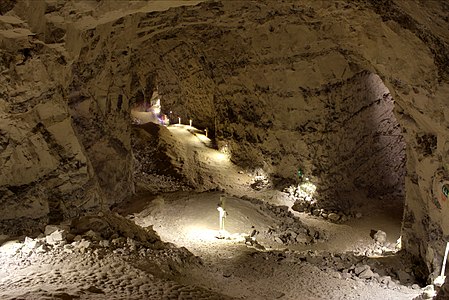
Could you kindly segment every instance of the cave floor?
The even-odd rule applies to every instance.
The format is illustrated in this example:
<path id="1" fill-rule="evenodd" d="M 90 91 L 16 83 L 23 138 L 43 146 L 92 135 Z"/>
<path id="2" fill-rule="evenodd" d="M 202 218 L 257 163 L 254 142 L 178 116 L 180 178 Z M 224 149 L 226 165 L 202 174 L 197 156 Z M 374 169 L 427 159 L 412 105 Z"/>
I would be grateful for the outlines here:
<path id="1" fill-rule="evenodd" d="M 215 192 L 194 193 L 180 192 L 148 197 L 138 197 L 119 210 L 140 225 L 145 226 L 151 224 L 163 240 L 176 245 L 172 249 L 128 251 L 123 248 L 91 247 L 83 251 L 71 251 L 66 245 L 56 246 L 40 253 L 21 251 L 19 255 L 7 256 L 8 248 L 0 247 L 0 299 L 226 299 L 230 298 L 243 299 L 412 299 L 421 293 L 421 289 L 411 288 L 412 282 L 405 284 L 392 280 L 386 285 L 375 280 L 353 277 L 345 278 L 341 269 L 353 266 L 370 265 L 371 269 L 382 276 L 404 268 L 400 255 L 394 254 L 388 257 L 368 257 L 351 253 L 370 248 L 374 244 L 368 232 L 372 228 L 385 230 L 393 243 L 399 233 L 400 221 L 373 208 L 360 219 L 354 219 L 345 224 L 334 224 L 322 219 L 302 214 L 289 215 L 286 219 L 293 219 L 302 226 L 312 228 L 324 236 L 309 244 L 278 244 L 271 237 L 261 233 L 268 228 L 284 228 L 278 217 L 284 213 L 275 206 L 268 206 L 252 201 L 230 196 L 226 198 L 226 206 L 229 214 L 226 220 L 228 239 L 218 239 L 218 215 L 216 205 L 221 193 Z M 267 249 L 261 249 L 245 244 L 244 236 L 250 231 L 253 224 L 261 232 L 256 240 Z M 186 259 L 183 246 L 199 257 L 199 261 Z M 14 244 L 10 244 L 9 249 L 15 248 Z"/>
<path id="2" fill-rule="evenodd" d="M 288 211 L 287 207 L 293 205 L 284 192 L 269 189 L 255 190 L 250 188 L 252 177 L 223 159 L 217 151 L 207 147 L 198 138 L 193 138 L 180 128 L 173 127 L 172 132 L 191 145 L 183 148 L 196 150 L 204 177 L 217 178 L 221 186 L 226 186 L 225 207 L 228 213 L 225 223 L 227 233 L 223 239 L 218 238 L 218 215 L 217 206 L 222 192 L 180 192 L 136 196 L 123 206 L 117 207 L 116 211 L 142 226 L 152 226 L 164 242 L 172 243 L 174 247 L 157 250 L 143 249 L 131 252 L 130 247 L 88 247 L 82 251 L 75 251 L 63 244 L 39 252 L 33 251 L 15 250 L 21 242 L 0 247 L 0 299 L 266 299 L 412 299 L 422 292 L 414 282 L 403 282 L 390 276 L 407 267 L 400 254 L 393 251 L 388 257 L 366 257 L 362 252 L 375 246 L 370 234 L 371 229 L 385 231 L 390 245 L 394 245 L 400 234 L 401 218 L 401 208 L 393 205 L 386 199 L 359 207 L 363 217 L 339 224 L 305 214 Z M 376 273 L 366 279 L 354 275 L 354 269 L 367 266 Z M 292 234 L 290 228 L 294 228 L 293 233 L 305 239 L 282 243 L 279 238 Z M 246 242 L 253 225 L 259 232 L 256 243 Z M 186 258 L 186 249 L 197 256 L 198 260 Z"/>
<path id="3" fill-rule="evenodd" d="M 137 197 L 130 203 L 126 204 L 120 213 L 132 219 L 141 226 L 153 226 L 163 240 L 187 249 L 202 259 L 204 263 L 200 266 L 186 268 L 176 280 L 188 285 L 198 285 L 229 296 L 248 299 L 411 299 L 421 292 L 399 283 L 391 289 L 372 280 L 344 279 L 336 268 L 322 267 L 327 255 L 354 253 L 363 254 L 365 250 L 373 247 L 374 242 L 370 234 L 370 230 L 384 230 L 387 235 L 387 241 L 393 248 L 400 235 L 402 212 L 401 202 L 396 199 L 358 199 L 357 211 L 363 213 L 361 218 L 338 224 L 302 213 L 290 212 L 290 216 L 277 207 L 290 207 L 294 203 L 285 193 L 269 188 L 255 190 L 250 187 L 256 175 L 245 172 L 234 165 L 218 151 L 208 147 L 203 136 L 191 127 L 183 125 L 168 126 L 170 131 L 182 145 L 175 151 L 195 153 L 195 162 L 203 178 L 212 178 L 226 192 L 179 192 Z M 265 250 L 245 244 L 245 238 L 252 230 L 252 225 L 260 232 L 268 233 L 273 227 L 282 231 L 294 226 L 285 223 L 287 219 L 319 233 L 321 237 L 310 243 L 279 243 L 269 234 L 259 234 L 257 241 Z M 217 239 L 219 224 L 217 206 L 221 195 L 225 195 L 225 207 L 228 213 L 225 223 L 228 239 Z M 401 267 L 400 258 L 393 255 L 387 263 L 392 269 Z M 288 253 L 308 253 L 313 259 L 298 257 Z M 355 263 L 362 261 L 367 258 L 362 255 Z"/>
<path id="4" fill-rule="evenodd" d="M 198 285 L 229 296 L 245 299 L 411 299 L 418 295 L 420 291 L 398 283 L 392 290 L 372 280 L 344 279 L 336 268 L 322 267 L 327 255 L 336 256 L 359 252 L 372 247 L 374 242 L 370 235 L 370 229 L 381 229 L 387 233 L 388 242 L 394 245 L 400 233 L 400 219 L 391 208 L 387 213 L 381 210 L 365 209 L 366 215 L 359 219 L 354 219 L 344 224 L 331 223 L 323 219 L 299 213 L 294 214 L 303 225 L 324 233 L 325 238 L 316 240 L 313 244 L 279 244 L 269 237 L 262 235 L 256 240 L 267 249 L 261 251 L 250 245 L 245 244 L 244 236 L 250 232 L 253 225 L 261 232 L 269 228 L 282 227 L 275 213 L 258 203 L 234 197 L 226 197 L 226 206 L 229 214 L 226 220 L 226 227 L 229 239 L 218 239 L 218 214 L 216 207 L 221 193 L 216 192 L 196 193 L 183 192 L 167 194 L 147 198 L 147 205 L 143 204 L 145 198 L 141 198 L 122 211 L 140 225 L 145 226 L 152 224 L 163 240 L 173 243 L 179 247 L 185 247 L 203 260 L 203 264 L 184 270 L 177 280 L 185 285 Z M 400 258 L 392 255 L 387 264 L 392 268 L 401 268 Z M 370 260 L 361 255 L 357 262 Z M 303 259 L 304 254 L 310 256 Z M 371 260 L 383 259 L 378 257 Z"/>

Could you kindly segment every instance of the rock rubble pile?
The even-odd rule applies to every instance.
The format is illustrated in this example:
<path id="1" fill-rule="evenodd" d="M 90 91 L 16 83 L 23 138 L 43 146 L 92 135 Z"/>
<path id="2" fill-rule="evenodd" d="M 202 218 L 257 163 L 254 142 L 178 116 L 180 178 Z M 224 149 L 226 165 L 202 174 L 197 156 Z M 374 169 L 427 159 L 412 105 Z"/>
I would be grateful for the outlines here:
<path id="1" fill-rule="evenodd" d="M 385 257 L 380 259 L 369 258 L 365 256 L 360 256 L 354 253 L 332 253 L 324 251 L 309 251 L 301 252 L 289 250 L 287 251 L 277 251 L 253 253 L 253 257 L 261 257 L 266 260 L 274 259 L 278 261 L 284 261 L 292 263 L 306 263 L 311 264 L 324 271 L 332 273 L 338 278 L 356 281 L 362 281 L 368 284 L 378 284 L 387 289 L 398 290 L 402 284 L 414 289 L 420 289 L 415 276 L 416 266 L 412 264 L 406 254 L 401 252 L 396 256 Z"/>
<path id="2" fill-rule="evenodd" d="M 291 186 L 285 189 L 285 191 L 288 195 L 294 202 L 292 209 L 298 212 L 304 212 L 317 217 L 321 217 L 335 223 L 342 223 L 346 222 L 352 218 L 362 218 L 362 213 L 358 212 L 345 213 L 340 211 L 334 210 L 330 210 L 319 207 L 319 203 L 314 198 L 307 194 L 302 191 L 300 185 L 296 186 Z"/>
<path id="3" fill-rule="evenodd" d="M 102 248 L 107 248 L 115 251 L 124 253 L 135 252 L 142 248 L 149 249 L 166 249 L 168 244 L 162 242 L 154 231 L 150 228 L 143 229 L 124 218 L 110 213 L 101 213 L 97 216 L 86 216 L 67 222 L 57 225 L 47 225 L 44 232 L 35 238 L 25 237 L 23 241 L 15 240 L 5 242 L 1 248 L 1 252 L 12 256 L 17 255 L 25 257 L 35 254 L 44 253 L 50 251 L 62 251 L 68 253 L 72 253 L 77 251 L 82 253 L 95 251 Z"/>
<path id="4" fill-rule="evenodd" d="M 260 236 L 268 239 L 282 245 L 305 244 L 305 245 L 314 243 L 318 241 L 325 241 L 327 238 L 325 231 L 312 228 L 307 226 L 294 216 L 287 206 L 276 206 L 261 200 L 245 196 L 241 198 L 257 205 L 260 211 L 271 216 L 277 223 L 277 227 L 271 227 L 266 231 L 260 232 Z"/>

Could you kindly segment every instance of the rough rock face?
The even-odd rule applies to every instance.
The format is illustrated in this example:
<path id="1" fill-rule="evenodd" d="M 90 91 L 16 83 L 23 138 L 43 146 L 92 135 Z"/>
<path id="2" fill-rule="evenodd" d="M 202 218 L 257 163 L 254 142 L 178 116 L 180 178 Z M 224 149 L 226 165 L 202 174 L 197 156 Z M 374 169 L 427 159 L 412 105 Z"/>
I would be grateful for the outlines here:
<path id="1" fill-rule="evenodd" d="M 24 22 L 12 16 L 0 16 L 0 25 L 2 29 L 0 36 L 2 47 L 0 51 L 1 62 L 0 84 L 2 88 L 0 92 L 0 163 L 1 167 L 0 180 L 0 206 L 3 213 L 0 217 L 1 229 L 5 231 L 4 224 L 17 233 L 26 228 L 32 231 L 32 219 L 40 222 L 55 221 L 78 214 L 82 210 L 100 206 L 100 199 L 91 166 L 85 155 L 83 148 L 73 128 L 65 97 L 65 63 L 59 48 L 47 45 L 34 38 L 30 30 L 26 28 Z M 14 220 L 21 219 L 17 225 Z"/>
<path id="2" fill-rule="evenodd" d="M 210 2 L 158 12 L 142 4 L 131 3 L 128 10 L 112 13 L 116 7 L 101 2 L 96 10 L 86 2 L 48 3 L 43 1 L 33 7 L 28 1 L 19 2 L 12 11 L 2 7 L 2 56 L 0 81 L 8 88 L 0 94 L 1 132 L 0 151 L 2 210 L 4 219 L 45 217 L 53 209 L 65 211 L 60 207 L 92 207 L 103 201 L 107 204 L 117 203 L 133 190 L 131 143 L 130 104 L 151 96 L 156 89 L 161 96 L 163 112 L 179 115 L 182 119 L 193 118 L 199 127 L 206 128 L 221 141 L 228 144 L 236 163 L 261 167 L 274 176 L 292 179 L 301 167 L 317 186 L 318 196 L 326 206 L 346 206 L 354 190 L 373 195 L 403 190 L 405 155 L 407 174 L 405 178 L 406 201 L 403 230 L 403 245 L 408 251 L 426 260 L 430 272 L 439 272 L 445 242 L 449 237 L 449 202 L 441 194 L 441 184 L 449 178 L 449 113 L 447 101 L 449 90 L 449 48 L 447 4 L 439 1 L 422 4 L 418 1 L 377 1 L 343 2 L 303 0 L 299 1 L 236 1 Z M 30 32 L 36 33 L 35 42 L 28 46 Z M 20 204 L 22 215 L 14 215 L 15 206 Z M 22 209 L 30 205 L 38 207 L 27 211 Z"/>
<path id="3" fill-rule="evenodd" d="M 133 132 L 131 137 L 134 160 L 133 167 L 133 172 L 136 188 L 136 192 L 147 191 L 152 193 L 171 192 L 182 190 L 188 190 L 190 185 L 188 180 L 181 175 L 184 173 L 170 162 L 178 160 L 177 153 L 171 149 L 176 140 L 168 138 L 171 134 L 166 127 L 151 123 L 141 125 L 137 125 L 133 128 Z"/>

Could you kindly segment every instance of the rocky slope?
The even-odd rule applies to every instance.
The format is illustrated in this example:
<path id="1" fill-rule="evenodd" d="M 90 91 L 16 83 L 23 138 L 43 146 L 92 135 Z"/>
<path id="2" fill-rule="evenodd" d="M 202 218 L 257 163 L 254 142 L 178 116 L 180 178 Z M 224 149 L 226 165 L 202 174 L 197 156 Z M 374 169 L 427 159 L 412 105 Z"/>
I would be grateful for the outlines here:
<path id="1" fill-rule="evenodd" d="M 441 1 L 305 1 L 211 1 L 194 6 L 167 8 L 172 4 L 187 4 L 173 1 L 168 4 L 133 2 L 125 9 L 116 2 L 19 1 L 16 6 L 2 5 L 1 28 L 2 59 L 0 79 L 4 88 L 0 99 L 1 115 L 0 185 L 3 225 L 16 218 L 42 219 L 77 214 L 83 210 L 119 202 L 133 191 L 131 131 L 129 111 L 132 104 L 149 98 L 156 89 L 161 97 L 163 111 L 185 119 L 192 118 L 200 128 L 207 128 L 223 144 L 227 142 L 235 162 L 245 167 L 261 167 L 275 178 L 294 179 L 299 167 L 317 186 L 317 197 L 323 206 L 349 208 L 354 190 L 374 196 L 393 191 L 401 193 L 405 180 L 406 201 L 403 230 L 403 242 L 405 249 L 426 260 L 430 272 L 439 272 L 444 246 L 449 234 L 448 202 L 441 194 L 441 186 L 449 177 L 449 112 L 446 98 L 449 91 L 447 62 L 449 51 L 447 4 Z"/>

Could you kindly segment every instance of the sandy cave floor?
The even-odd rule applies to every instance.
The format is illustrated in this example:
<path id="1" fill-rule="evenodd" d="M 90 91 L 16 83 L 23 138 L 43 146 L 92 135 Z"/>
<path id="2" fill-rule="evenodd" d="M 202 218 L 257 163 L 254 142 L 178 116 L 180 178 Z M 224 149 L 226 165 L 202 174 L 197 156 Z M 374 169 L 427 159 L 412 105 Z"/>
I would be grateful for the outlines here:
<path id="1" fill-rule="evenodd" d="M 371 227 L 380 227 L 389 234 L 391 243 L 399 235 L 400 219 L 393 220 L 388 216 L 375 211 L 359 219 L 355 219 L 345 224 L 334 224 L 318 218 L 300 214 L 295 214 L 304 223 L 326 232 L 327 239 L 311 245 L 281 245 L 266 238 L 259 239 L 260 243 L 274 252 L 258 251 L 252 247 L 246 245 L 240 236 L 251 231 L 252 224 L 261 231 L 271 226 L 276 226 L 276 220 L 256 203 L 228 196 L 226 202 L 229 214 L 225 225 L 232 239 L 228 240 L 217 239 L 218 233 L 218 214 L 216 208 L 221 192 L 195 194 L 189 193 L 174 193 L 155 197 L 142 209 L 142 198 L 126 208 L 128 214 L 140 207 L 132 216 L 136 223 L 143 226 L 153 224 L 155 230 L 160 234 L 162 239 L 173 243 L 180 247 L 185 247 L 203 259 L 203 264 L 189 270 L 178 279 L 185 284 L 198 284 L 227 295 L 246 299 L 412 299 L 421 292 L 398 284 L 393 290 L 371 281 L 343 279 L 339 273 L 331 268 L 323 270 L 321 263 L 331 251 L 335 254 L 369 248 L 373 242 L 369 234 Z M 302 261 L 302 254 L 312 252 L 307 250 L 312 250 L 313 259 Z M 391 264 L 400 263 L 398 259 L 390 257 L 390 262 L 397 260 Z"/>
<path id="2" fill-rule="evenodd" d="M 80 249 L 76 243 L 75 249 L 67 243 L 56 244 L 39 251 L 28 249 L 20 240 L 0 247 L 0 299 L 225 299 L 229 298 L 248 299 L 412 299 L 422 292 L 412 281 L 404 284 L 387 276 L 397 269 L 404 268 L 400 255 L 396 253 L 384 258 L 359 256 L 353 254 L 373 246 L 370 229 L 381 230 L 387 232 L 388 242 L 393 245 L 400 234 L 401 209 L 394 206 L 388 207 L 388 200 L 360 207 L 363 217 L 359 219 L 352 219 L 344 224 L 331 223 L 323 219 L 300 213 L 287 212 L 279 205 L 291 205 L 283 192 L 270 190 L 255 191 L 250 188 L 251 176 L 243 172 L 209 148 L 199 139 L 194 139 L 183 127 L 173 128 L 169 130 L 188 148 L 197 151 L 203 173 L 226 183 L 226 208 L 229 214 L 226 220 L 226 228 L 229 234 L 229 239 L 217 239 L 218 219 L 217 204 L 222 192 L 179 192 L 156 195 L 140 195 L 115 210 L 142 226 L 152 225 L 163 241 L 176 245 L 159 249 L 149 249 L 142 246 L 136 247 L 129 239 L 113 247 L 87 246 Z M 312 231 L 316 237 L 304 243 L 280 244 L 267 233 L 271 227 L 280 236 L 285 228 L 295 227 L 299 236 L 304 228 L 309 228 L 302 234 L 307 238 Z M 369 265 L 377 275 L 377 280 L 347 276 L 354 268 Z M 245 244 L 245 237 L 251 230 L 251 225 L 260 231 L 257 240 L 266 250 Z"/>

